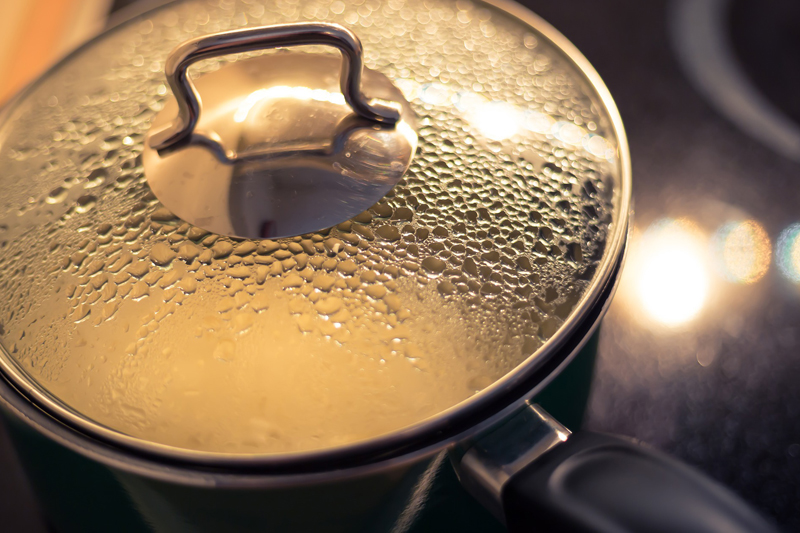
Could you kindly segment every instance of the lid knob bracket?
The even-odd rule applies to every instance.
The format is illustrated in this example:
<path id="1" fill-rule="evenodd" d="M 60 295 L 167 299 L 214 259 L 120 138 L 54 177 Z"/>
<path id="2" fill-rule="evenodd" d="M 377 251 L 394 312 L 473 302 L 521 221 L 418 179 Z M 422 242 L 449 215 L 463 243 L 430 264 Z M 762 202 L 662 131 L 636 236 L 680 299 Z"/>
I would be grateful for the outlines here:
<path id="1" fill-rule="evenodd" d="M 187 72 L 190 65 L 201 60 L 231 54 L 281 47 L 308 45 L 330 45 L 340 50 L 343 57 L 340 79 L 341 92 L 349 106 L 360 116 L 371 121 L 393 125 L 400 119 L 400 104 L 367 98 L 362 92 L 361 83 L 363 68 L 363 47 L 357 36 L 351 31 L 337 24 L 327 23 L 299 23 L 256 27 L 212 34 L 192 39 L 181 44 L 172 51 L 166 61 L 165 70 L 166 77 L 178 104 L 178 116 L 159 131 L 152 132 L 149 145 L 160 153 L 175 149 L 190 141 L 201 111 L 201 100 Z"/>

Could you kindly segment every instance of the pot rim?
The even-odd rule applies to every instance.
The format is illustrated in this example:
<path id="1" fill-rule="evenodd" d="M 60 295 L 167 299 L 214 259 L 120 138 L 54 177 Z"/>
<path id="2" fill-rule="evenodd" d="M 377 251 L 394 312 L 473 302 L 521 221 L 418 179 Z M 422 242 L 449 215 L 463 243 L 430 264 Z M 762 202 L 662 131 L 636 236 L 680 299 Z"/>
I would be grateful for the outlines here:
<path id="1" fill-rule="evenodd" d="M 334 461 L 306 463 L 304 468 L 275 468 L 265 464 L 262 468 L 251 467 L 246 469 L 216 468 L 178 461 L 165 461 L 163 457 L 139 453 L 92 437 L 59 420 L 34 403 L 6 379 L 0 379 L 0 407 L 46 438 L 85 457 L 120 471 L 156 480 L 189 486 L 220 489 L 263 489 L 307 486 L 375 475 L 388 470 L 410 467 L 436 454 L 451 450 L 483 433 L 491 430 L 518 410 L 524 407 L 565 368 L 569 365 L 598 329 L 601 320 L 607 311 L 617 287 L 626 251 L 614 269 L 614 275 L 602 295 L 601 304 L 595 307 L 591 315 L 563 351 L 563 356 L 553 370 L 546 370 L 544 377 L 529 390 L 487 417 L 456 434 L 444 437 L 425 446 L 403 451 L 390 457 L 361 460 L 349 463 L 338 463 Z"/>
<path id="2" fill-rule="evenodd" d="M 606 251 L 594 278 L 570 316 L 552 337 L 514 369 L 482 391 L 431 417 L 408 427 L 370 439 L 341 446 L 300 452 L 261 454 L 241 454 L 197 451 L 160 444 L 128 436 L 92 421 L 67 407 L 37 384 L 0 345 L 0 372 L 14 390 L 23 396 L 51 419 L 89 439 L 142 456 L 169 462 L 212 468 L 306 472 L 335 465 L 342 467 L 378 462 L 430 453 L 479 430 L 484 424 L 475 424 L 475 420 L 494 420 L 500 414 L 539 391 L 564 368 L 576 350 L 567 348 L 584 344 L 588 337 L 582 334 L 576 343 L 578 332 L 593 330 L 610 303 L 623 260 L 631 210 L 632 179 L 629 147 L 620 115 L 610 93 L 594 68 L 569 40 L 536 14 L 510 0 L 476 0 L 504 12 L 537 31 L 561 54 L 575 65 L 606 110 L 618 142 L 620 166 L 619 204 L 611 225 L 612 234 L 606 242 Z M 43 80 L 44 75 L 16 97 L 2 112 L 0 123 L 10 119 L 17 105 Z M 105 31 L 72 52 L 50 70 L 57 69 L 105 35 Z M 148 14 L 143 13 L 118 26 L 134 23 Z M 31 420 L 29 414 L 22 417 Z"/>

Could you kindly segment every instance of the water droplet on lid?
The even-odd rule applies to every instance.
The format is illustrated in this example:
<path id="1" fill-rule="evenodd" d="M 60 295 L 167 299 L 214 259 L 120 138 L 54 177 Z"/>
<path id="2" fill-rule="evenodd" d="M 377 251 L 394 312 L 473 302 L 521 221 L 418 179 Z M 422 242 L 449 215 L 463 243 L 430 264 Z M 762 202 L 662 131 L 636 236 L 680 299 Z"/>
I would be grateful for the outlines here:
<path id="1" fill-rule="evenodd" d="M 232 252 L 239 256 L 247 256 L 257 250 L 257 246 L 254 242 L 250 241 L 245 241 L 235 246 Z"/>
<path id="2" fill-rule="evenodd" d="M 315 304 L 315 308 L 317 312 L 323 315 L 331 315 L 339 311 L 342 307 L 342 303 L 341 299 L 334 297 L 327 297 L 320 300 Z"/>
<path id="3" fill-rule="evenodd" d="M 392 207 L 384 203 L 379 203 L 372 206 L 371 210 L 377 217 L 382 218 L 389 218 L 393 213 Z"/>
<path id="4" fill-rule="evenodd" d="M 190 277 L 185 277 L 178 283 L 178 288 L 186 294 L 190 294 L 194 293 L 197 289 L 197 282 Z"/>
<path id="5" fill-rule="evenodd" d="M 233 246 L 230 242 L 226 241 L 217 241 L 212 248 L 213 257 L 216 259 L 221 259 L 226 257 L 231 254 L 233 250 Z"/>
<path id="6" fill-rule="evenodd" d="M 570 259 L 578 263 L 583 263 L 583 255 L 580 243 L 572 243 L 567 245 L 567 254 Z"/>
<path id="7" fill-rule="evenodd" d="M 87 189 L 95 188 L 103 184 L 107 176 L 107 171 L 101 168 L 93 170 L 89 175 L 85 184 L 84 183 L 84 188 Z"/>
<path id="8" fill-rule="evenodd" d="M 451 281 L 445 280 L 440 282 L 437 286 L 437 290 L 443 295 L 448 296 L 446 295 L 451 295 L 455 293 L 457 289 L 455 285 Z"/>
<path id="9" fill-rule="evenodd" d="M 96 197 L 92 195 L 83 195 L 77 199 L 76 203 L 77 203 L 76 209 L 75 209 L 77 213 L 85 213 L 92 209 L 96 205 L 97 201 Z"/>
<path id="10" fill-rule="evenodd" d="M 158 243 L 149 251 L 149 257 L 153 264 L 164 267 L 169 265 L 174 260 L 177 255 L 166 243 Z"/>
<path id="11" fill-rule="evenodd" d="M 432 256 L 425 258 L 422 262 L 422 267 L 428 271 L 435 274 L 441 273 L 445 269 L 447 264 L 445 262 L 438 258 Z"/>
<path id="12" fill-rule="evenodd" d="M 384 225 L 377 228 L 375 231 L 382 239 L 389 241 L 398 241 L 401 237 L 400 230 L 395 226 L 388 225 Z"/>
<path id="13" fill-rule="evenodd" d="M 366 294 L 372 298 L 377 300 L 383 298 L 387 293 L 387 288 L 383 285 L 377 284 L 373 284 L 368 286 L 365 290 Z"/>
<path id="14" fill-rule="evenodd" d="M 134 300 L 138 300 L 143 298 L 149 295 L 150 288 L 148 284 L 143 281 L 137 281 L 133 286 L 130 292 L 130 297 Z"/>
<path id="15" fill-rule="evenodd" d="M 199 256 L 202 251 L 203 250 L 192 242 L 185 242 L 179 246 L 178 251 L 178 257 L 187 262 L 190 263 Z"/>
<path id="16" fill-rule="evenodd" d="M 487 282 L 482 285 L 480 289 L 480 293 L 487 296 L 496 296 L 502 292 L 502 287 L 496 283 L 492 282 Z"/>
<path id="17" fill-rule="evenodd" d="M 249 267 L 245 266 L 238 266 L 236 267 L 227 269 L 226 273 L 231 277 L 243 279 L 251 276 L 251 271 Z"/>
<path id="18" fill-rule="evenodd" d="M 394 210 L 391 218 L 394 220 L 399 220 L 408 221 L 412 220 L 413 216 L 413 212 L 410 208 L 406 207 L 399 207 Z"/>
<path id="19" fill-rule="evenodd" d="M 330 275 L 323 275 L 325 274 L 314 277 L 313 283 L 314 287 L 322 291 L 328 292 L 332 289 L 336 281 L 336 278 Z"/>
<path id="20" fill-rule="evenodd" d="M 45 201 L 49 204 L 56 204 L 64 201 L 67 195 L 68 191 L 63 187 L 57 187 L 51 191 Z"/>
<path id="21" fill-rule="evenodd" d="M 355 262 L 351 258 L 337 264 L 337 270 L 343 274 L 347 275 L 351 275 L 355 273 L 358 268 Z"/>
<path id="22" fill-rule="evenodd" d="M 260 285 L 264 283 L 269 273 L 269 269 L 265 266 L 258 266 L 256 273 L 256 282 Z"/>
<path id="23" fill-rule="evenodd" d="M 291 288 L 302 287 L 304 283 L 303 278 L 297 274 L 291 273 L 283 278 L 282 287 L 287 288 Z M 274 264 L 278 265 L 281 263 L 276 263 Z"/>
<path id="24" fill-rule="evenodd" d="M 280 244 L 272 240 L 264 240 L 259 243 L 257 247 L 257 253 L 261 255 L 268 255 L 274 252 L 280 248 Z"/>
<path id="25" fill-rule="evenodd" d="M 199 241 L 209 234 L 209 232 L 200 228 L 194 226 L 189 229 L 187 233 L 187 238 L 193 241 Z"/>

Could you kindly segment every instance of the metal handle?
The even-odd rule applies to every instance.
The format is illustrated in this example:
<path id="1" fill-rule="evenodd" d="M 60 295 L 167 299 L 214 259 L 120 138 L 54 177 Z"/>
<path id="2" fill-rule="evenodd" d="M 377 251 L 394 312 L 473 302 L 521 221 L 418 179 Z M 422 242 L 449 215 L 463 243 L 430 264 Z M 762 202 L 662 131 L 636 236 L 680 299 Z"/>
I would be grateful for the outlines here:
<path id="1" fill-rule="evenodd" d="M 630 533 L 777 533 L 776 529 L 729 490 L 680 462 L 628 439 L 583 431 L 571 434 L 538 405 L 527 402 L 526 406 L 495 428 L 477 438 L 468 449 L 455 450 L 454 461 L 462 485 L 513 532 Z"/>
<path id="2" fill-rule="evenodd" d="M 374 100 L 368 102 L 361 90 L 361 81 L 363 66 L 363 49 L 360 41 L 354 33 L 340 25 L 328 23 L 300 23 L 257 27 L 218 33 L 199 37 L 182 43 L 171 52 L 166 62 L 165 74 L 178 104 L 178 115 L 166 128 L 153 134 L 150 139 L 150 146 L 159 151 L 173 147 L 189 139 L 197 123 L 201 110 L 201 101 L 193 84 L 187 75 L 187 70 L 190 65 L 200 60 L 224 55 L 280 47 L 303 45 L 330 45 L 339 49 L 343 57 L 340 84 L 342 93 L 346 101 L 355 112 L 366 119 L 381 123 L 394 124 L 401 118 L 399 104 Z"/>

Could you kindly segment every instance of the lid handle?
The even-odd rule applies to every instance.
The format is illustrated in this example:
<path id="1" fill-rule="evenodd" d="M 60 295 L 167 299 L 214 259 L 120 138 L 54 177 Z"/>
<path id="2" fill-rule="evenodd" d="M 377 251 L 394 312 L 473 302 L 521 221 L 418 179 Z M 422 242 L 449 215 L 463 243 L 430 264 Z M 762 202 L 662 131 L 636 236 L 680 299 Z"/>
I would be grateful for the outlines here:
<path id="1" fill-rule="evenodd" d="M 305 45 L 329 45 L 339 49 L 343 57 L 340 79 L 341 92 L 351 108 L 363 118 L 380 123 L 394 124 L 400 119 L 400 104 L 375 100 L 368 101 L 361 89 L 361 82 L 363 66 L 363 50 L 360 40 L 353 32 L 337 24 L 319 22 L 264 26 L 211 34 L 189 40 L 176 47 L 167 58 L 165 69 L 166 77 L 178 104 L 178 116 L 162 130 L 151 134 L 150 146 L 159 152 L 175 147 L 189 140 L 198 120 L 201 109 L 201 101 L 192 82 L 187 75 L 187 67 L 200 60 L 229 54 L 281 47 Z"/>

